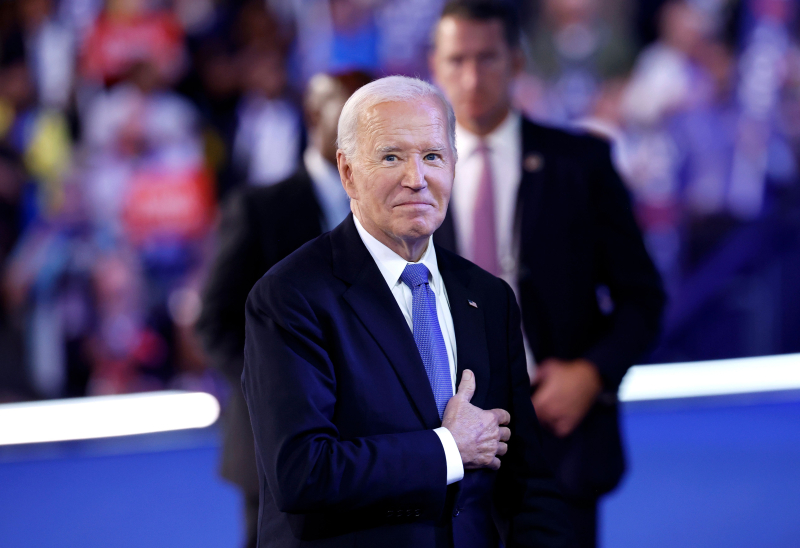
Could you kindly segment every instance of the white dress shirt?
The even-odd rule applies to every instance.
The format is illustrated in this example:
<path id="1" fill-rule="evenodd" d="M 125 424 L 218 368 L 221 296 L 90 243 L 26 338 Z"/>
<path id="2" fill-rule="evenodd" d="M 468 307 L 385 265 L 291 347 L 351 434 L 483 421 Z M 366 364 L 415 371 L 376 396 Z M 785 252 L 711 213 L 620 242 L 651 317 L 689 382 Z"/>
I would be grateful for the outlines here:
<path id="1" fill-rule="evenodd" d="M 411 289 L 399 279 L 401 274 L 409 263 L 366 231 L 354 214 L 355 225 L 360 236 L 383 276 L 407 322 L 409 329 L 413 330 L 412 312 L 413 308 L 413 295 Z M 456 342 L 449 302 L 442 278 L 439 270 L 432 238 L 419 262 L 425 265 L 429 271 L 429 284 L 436 297 L 437 316 L 447 351 L 452 389 L 455 394 L 456 360 Z M 463 463 L 454 438 L 447 428 L 442 427 L 434 429 L 441 441 L 445 454 L 447 465 L 447 485 L 461 480 L 464 475 Z"/>
<path id="2" fill-rule="evenodd" d="M 322 232 L 330 231 L 343 221 L 350 212 L 349 198 L 342 184 L 337 167 L 326 160 L 316 148 L 310 147 L 304 151 L 303 159 L 306 170 L 313 183 L 314 190 L 322 212 Z"/>
<path id="3" fill-rule="evenodd" d="M 291 176 L 296 170 L 301 137 L 301 118 L 295 107 L 286 100 L 280 99 L 271 100 L 260 96 L 251 95 L 244 98 L 238 110 L 239 127 L 235 136 L 233 149 L 234 160 L 246 170 L 249 185 L 264 186 L 274 184 Z"/>
<path id="4" fill-rule="evenodd" d="M 498 261 L 501 271 L 500 276 L 516 290 L 517 255 L 514 234 L 515 211 L 518 191 L 521 178 L 521 120 L 519 114 L 511 111 L 502 123 L 491 133 L 484 138 L 489 150 L 494 195 Z M 456 129 L 456 140 L 459 158 L 457 163 L 450 206 L 454 211 L 458 249 L 465 258 L 472 260 L 473 214 L 483 167 L 478 147 L 481 139 L 457 124 Z"/>

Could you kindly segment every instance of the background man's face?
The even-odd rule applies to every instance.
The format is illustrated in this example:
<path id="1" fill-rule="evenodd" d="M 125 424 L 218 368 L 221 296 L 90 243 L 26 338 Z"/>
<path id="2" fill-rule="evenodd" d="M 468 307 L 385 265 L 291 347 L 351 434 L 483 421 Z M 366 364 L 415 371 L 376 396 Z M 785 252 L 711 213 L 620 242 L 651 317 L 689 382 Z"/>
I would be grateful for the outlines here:
<path id="1" fill-rule="evenodd" d="M 357 158 L 340 160 L 340 169 L 346 189 L 353 202 L 353 208 L 365 228 L 375 236 L 377 229 L 394 241 L 416 241 L 433 233 L 443 221 L 449 201 L 454 175 L 455 158 L 449 142 L 446 115 L 436 100 L 424 100 L 416 102 L 392 102 L 379 104 L 361 114 L 359 122 L 359 138 Z"/>
<path id="2" fill-rule="evenodd" d="M 453 106 L 459 123 L 471 131 L 481 133 L 494 129 L 505 117 L 510 104 L 509 89 L 512 81 L 519 69 L 520 61 L 516 52 L 510 48 L 504 38 L 503 27 L 500 20 L 478 21 L 449 16 L 441 19 L 436 32 L 435 48 L 431 61 L 431 67 L 435 80 L 444 91 Z"/>

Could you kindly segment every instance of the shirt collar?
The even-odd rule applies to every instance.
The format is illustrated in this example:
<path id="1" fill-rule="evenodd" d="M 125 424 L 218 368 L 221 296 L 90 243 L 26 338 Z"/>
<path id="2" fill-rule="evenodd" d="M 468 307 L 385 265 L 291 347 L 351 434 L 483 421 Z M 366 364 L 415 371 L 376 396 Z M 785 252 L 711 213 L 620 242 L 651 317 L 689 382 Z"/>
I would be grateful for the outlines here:
<path id="1" fill-rule="evenodd" d="M 390 289 L 394 288 L 400 282 L 400 277 L 407 264 L 423 264 L 429 269 L 429 282 L 436 296 L 440 294 L 442 286 L 441 276 L 439 270 L 432 236 L 430 237 L 426 250 L 418 263 L 410 263 L 389 248 L 370 234 L 366 230 L 355 215 L 352 215 L 359 235 L 373 258 Z"/>
<path id="2" fill-rule="evenodd" d="M 337 167 L 325 160 L 317 149 L 310 147 L 304 151 L 303 159 L 305 167 L 309 175 L 321 192 L 327 196 L 333 195 L 335 196 L 346 195 L 342 185 Z"/>
<path id="3" fill-rule="evenodd" d="M 313 183 L 317 196 L 321 203 L 327 225 L 326 229 L 329 230 L 336 226 L 348 214 L 350 210 L 348 197 L 343 187 L 337 167 L 326 160 L 316 148 L 310 147 L 304 151 L 303 160 L 306 170 Z"/>
<path id="4" fill-rule="evenodd" d="M 483 138 L 491 150 L 502 150 L 506 143 L 514 139 L 518 139 L 521 118 L 518 112 L 511 109 L 501 124 L 493 131 Z M 458 151 L 460 156 L 466 158 L 473 154 L 477 149 L 481 139 L 482 138 L 470 132 L 461 125 L 456 124 L 456 142 Z"/>

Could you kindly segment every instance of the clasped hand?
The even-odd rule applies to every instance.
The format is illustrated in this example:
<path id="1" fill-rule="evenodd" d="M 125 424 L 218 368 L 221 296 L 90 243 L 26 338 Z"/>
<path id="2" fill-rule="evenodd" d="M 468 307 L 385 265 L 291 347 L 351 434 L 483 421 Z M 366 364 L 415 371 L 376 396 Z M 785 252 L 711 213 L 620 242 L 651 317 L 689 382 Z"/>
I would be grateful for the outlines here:
<path id="1" fill-rule="evenodd" d="M 444 412 L 442 425 L 449 430 L 456 442 L 465 469 L 488 468 L 496 470 L 500 468 L 500 457 L 506 453 L 510 432 L 509 428 L 501 425 L 507 425 L 510 421 L 510 414 L 502 409 L 483 410 L 470 403 L 476 387 L 474 374 L 469 370 L 464 370 L 457 392 L 449 401 Z"/>

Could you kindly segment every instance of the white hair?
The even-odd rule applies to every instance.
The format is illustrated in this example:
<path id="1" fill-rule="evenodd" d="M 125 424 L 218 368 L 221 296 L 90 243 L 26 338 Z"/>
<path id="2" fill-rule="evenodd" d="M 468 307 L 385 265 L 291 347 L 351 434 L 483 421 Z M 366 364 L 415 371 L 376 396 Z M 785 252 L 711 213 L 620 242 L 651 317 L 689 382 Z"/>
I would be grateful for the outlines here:
<path id="1" fill-rule="evenodd" d="M 361 113 L 379 104 L 390 102 L 412 102 L 432 98 L 438 101 L 446 115 L 449 141 L 453 154 L 457 156 L 455 137 L 455 115 L 452 107 L 443 94 L 437 87 L 420 79 L 403 76 L 388 76 L 374 81 L 361 87 L 348 99 L 343 108 L 338 122 L 337 139 L 337 145 L 349 159 L 355 158 L 357 146 L 357 136 L 359 120 Z"/>

